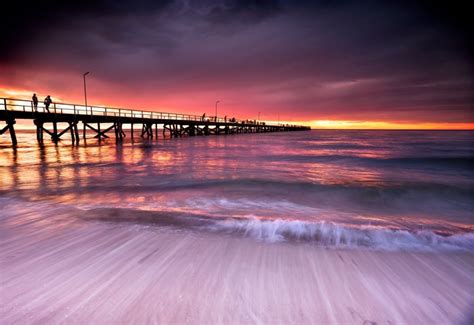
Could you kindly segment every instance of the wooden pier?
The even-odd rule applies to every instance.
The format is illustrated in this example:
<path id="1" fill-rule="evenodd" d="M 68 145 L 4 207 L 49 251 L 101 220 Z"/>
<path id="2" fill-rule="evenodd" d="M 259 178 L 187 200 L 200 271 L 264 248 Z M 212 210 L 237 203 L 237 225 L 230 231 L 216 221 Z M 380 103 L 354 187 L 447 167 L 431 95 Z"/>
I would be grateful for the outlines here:
<path id="1" fill-rule="evenodd" d="M 205 117 L 194 115 L 169 113 L 120 108 L 93 106 L 87 106 L 76 104 L 52 103 L 48 109 L 40 102 L 36 108 L 32 102 L 27 100 L 7 98 L 0 98 L 0 120 L 6 124 L 0 126 L 0 135 L 9 133 L 12 145 L 17 145 L 17 139 L 15 131 L 15 126 L 17 119 L 32 120 L 36 128 L 36 139 L 41 142 L 46 134 L 56 143 L 65 135 L 69 133 L 73 144 L 77 144 L 80 140 L 79 123 L 82 123 L 82 135 L 85 140 L 87 134 L 86 129 L 92 130 L 95 138 L 101 139 L 110 137 L 112 132 L 118 142 L 127 136 L 123 126 L 130 126 L 130 137 L 134 137 L 134 128 L 140 128 L 141 137 L 150 138 L 158 138 L 160 129 L 164 136 L 174 137 L 250 133 L 282 132 L 311 130 L 306 126 L 283 124 L 270 125 L 254 120 L 238 120 L 234 118 L 230 119 L 215 116 Z M 59 124 L 66 126 L 60 130 Z"/>

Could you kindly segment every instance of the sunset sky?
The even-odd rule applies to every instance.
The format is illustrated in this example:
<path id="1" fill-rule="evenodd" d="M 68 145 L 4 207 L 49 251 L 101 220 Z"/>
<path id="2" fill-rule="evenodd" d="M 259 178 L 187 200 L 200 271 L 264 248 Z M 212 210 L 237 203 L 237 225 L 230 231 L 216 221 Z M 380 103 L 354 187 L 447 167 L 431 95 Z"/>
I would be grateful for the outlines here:
<path id="1" fill-rule="evenodd" d="M 46 1 L 28 6 L 19 1 L 2 20 L 2 48 L 0 52 L 0 97 L 30 98 L 33 91 L 41 98 L 49 94 L 57 101 L 84 103 L 82 72 L 90 71 L 88 78 L 88 102 L 92 104 L 214 115 L 214 102 L 219 99 L 219 114 L 244 118 L 257 118 L 260 111 L 261 119 L 306 122 L 315 127 L 370 128 L 474 128 L 473 96 L 473 70 L 469 11 L 461 6 L 442 5 L 436 1 L 119 1 L 79 1 L 73 5 L 62 1 Z"/>

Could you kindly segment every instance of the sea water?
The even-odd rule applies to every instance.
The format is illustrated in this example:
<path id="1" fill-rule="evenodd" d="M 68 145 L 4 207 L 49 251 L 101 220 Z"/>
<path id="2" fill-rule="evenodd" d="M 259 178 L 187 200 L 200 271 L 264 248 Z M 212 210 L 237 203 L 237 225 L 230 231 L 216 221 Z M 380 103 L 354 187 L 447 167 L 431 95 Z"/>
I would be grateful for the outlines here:
<path id="1" fill-rule="evenodd" d="M 47 138 L 40 144 L 36 141 L 34 131 L 18 132 L 19 147 L 11 148 L 7 137 L 3 136 L 0 143 L 0 192 L 1 220 L 13 226 L 33 222 L 68 223 L 63 219 L 55 221 L 56 210 L 71 211 L 70 218 L 76 226 L 91 223 L 115 223 L 125 227 L 141 226 L 162 231 L 186 231 L 248 237 L 265 242 L 301 242 L 332 248 L 391 250 L 474 250 L 474 148 L 472 131 L 369 131 L 315 130 L 301 132 L 174 138 L 141 139 L 138 132 L 132 140 L 129 133 L 123 142 L 118 143 L 112 138 L 99 141 L 90 134 L 76 146 L 67 137 L 56 145 Z"/>

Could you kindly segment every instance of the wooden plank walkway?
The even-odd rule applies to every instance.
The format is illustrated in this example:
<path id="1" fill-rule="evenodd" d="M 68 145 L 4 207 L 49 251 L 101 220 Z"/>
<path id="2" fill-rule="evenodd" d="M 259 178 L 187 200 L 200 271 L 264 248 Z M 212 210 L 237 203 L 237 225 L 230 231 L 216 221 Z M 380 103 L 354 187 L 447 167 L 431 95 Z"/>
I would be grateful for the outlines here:
<path id="1" fill-rule="evenodd" d="M 9 132 L 12 145 L 18 145 L 14 126 L 17 119 L 32 120 L 36 127 L 36 136 L 38 141 L 43 141 L 45 132 L 56 142 L 69 132 L 73 143 L 79 143 L 80 139 L 79 130 L 79 122 L 83 123 L 82 137 L 86 138 L 86 129 L 93 130 L 97 139 L 108 138 L 112 130 L 118 142 L 126 136 L 123 126 L 130 125 L 130 137 L 134 137 L 134 127 L 141 128 L 141 137 L 151 138 L 158 137 L 160 125 L 164 137 L 168 133 L 170 137 L 251 133 L 281 132 L 310 130 L 310 127 L 305 126 L 284 124 L 270 125 L 254 120 L 238 120 L 234 118 L 230 119 L 214 116 L 206 118 L 202 116 L 119 108 L 60 103 L 52 103 L 48 109 L 41 103 L 34 107 L 32 101 L 10 98 L 0 98 L 0 121 L 4 121 L 6 125 L 0 128 L 0 135 Z M 60 130 L 57 123 L 62 123 L 66 125 L 65 129 Z M 103 124 L 107 125 L 104 129 Z"/>

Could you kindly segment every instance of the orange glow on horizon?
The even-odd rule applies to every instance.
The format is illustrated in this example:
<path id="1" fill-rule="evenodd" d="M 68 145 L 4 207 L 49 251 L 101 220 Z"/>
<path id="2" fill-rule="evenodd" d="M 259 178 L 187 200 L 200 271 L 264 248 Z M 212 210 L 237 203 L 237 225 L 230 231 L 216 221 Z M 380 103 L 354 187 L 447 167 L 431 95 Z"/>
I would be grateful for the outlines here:
<path id="1" fill-rule="evenodd" d="M 410 122 L 376 121 L 362 121 L 340 120 L 317 120 L 313 121 L 310 121 L 310 126 L 314 129 L 364 129 L 406 130 L 474 130 L 474 123 L 460 123 L 428 122 Z"/>
<path id="2" fill-rule="evenodd" d="M 448 122 L 400 121 L 382 121 L 360 120 L 304 120 L 294 121 L 284 120 L 276 121 L 274 120 L 260 119 L 268 124 L 292 124 L 307 125 L 314 129 L 345 129 L 349 130 L 353 129 L 378 130 L 474 130 L 474 122 Z M 30 100 L 32 95 L 35 91 L 20 89 L 15 89 L 9 88 L 0 84 L 0 97 Z M 175 113 L 193 114 L 201 116 L 202 112 L 191 111 L 187 112 L 184 109 L 165 107 L 157 105 L 157 111 Z M 54 96 L 54 100 L 58 102 L 72 101 L 70 98 Z M 97 106 L 120 107 L 116 105 L 103 103 L 99 104 L 95 101 L 92 106 Z M 21 129 L 34 129 L 34 127 L 20 122 L 18 126 Z M 237 118 L 245 119 L 245 117 L 236 115 Z M 144 112 L 151 109 L 143 108 Z M 139 110 L 139 108 L 135 107 L 133 108 Z"/>

